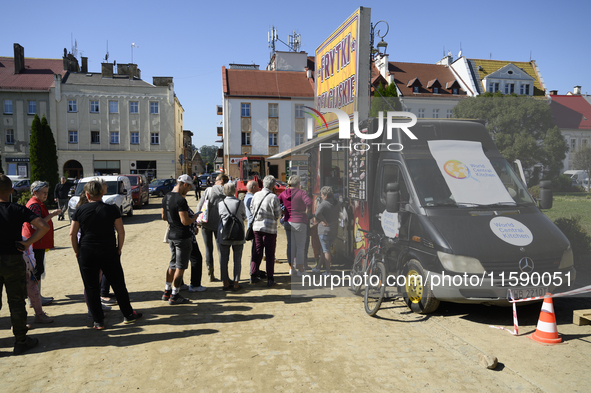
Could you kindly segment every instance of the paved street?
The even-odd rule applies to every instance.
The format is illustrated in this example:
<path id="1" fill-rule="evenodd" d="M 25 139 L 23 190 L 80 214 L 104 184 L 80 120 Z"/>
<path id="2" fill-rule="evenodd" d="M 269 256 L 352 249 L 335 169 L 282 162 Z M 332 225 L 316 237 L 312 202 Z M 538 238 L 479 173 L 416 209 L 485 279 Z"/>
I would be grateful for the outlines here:
<path id="1" fill-rule="evenodd" d="M 488 325 L 512 327 L 511 308 L 442 304 L 437 312 L 429 316 L 412 315 L 401 301 L 386 301 L 375 319 L 365 315 L 362 299 L 338 292 L 321 296 L 292 296 L 287 264 L 276 264 L 278 286 L 270 289 L 243 283 L 243 291 L 235 293 L 221 291 L 221 282 L 203 283 L 209 289 L 201 293 L 182 292 L 193 304 L 172 306 L 160 300 L 169 256 L 168 245 L 162 242 L 166 224 L 160 220 L 160 198 L 151 198 L 149 206 L 124 219 L 126 238 L 122 261 L 133 306 L 146 316 L 135 325 L 123 325 L 117 306 L 107 314 L 105 331 L 94 331 L 86 314 L 82 283 L 75 258 L 69 244 L 67 222 L 56 222 L 56 250 L 47 253 L 47 277 L 43 284 L 43 295 L 56 297 L 55 304 L 44 308 L 56 321 L 50 325 L 35 325 L 29 334 L 40 339 L 39 347 L 20 357 L 12 356 L 13 341 L 5 292 L 0 317 L 0 390 L 8 392 L 115 391 L 161 391 L 165 390 L 242 392 L 247 391 L 364 391 L 488 392 L 509 391 L 536 392 L 587 392 L 591 381 L 588 371 L 591 326 L 572 325 L 572 309 L 591 308 L 589 299 L 559 299 L 555 301 L 558 329 L 566 344 L 546 347 L 525 337 L 535 330 L 540 308 L 539 303 L 518 308 L 521 335 L 516 337 Z M 500 363 L 496 370 L 487 370 L 478 363 L 479 352 L 496 356 Z M 285 262 L 285 238 L 281 229 L 277 257 Z M 243 256 L 242 279 L 248 279 L 249 245 Z M 194 197 L 189 195 L 189 204 L 195 206 Z"/>

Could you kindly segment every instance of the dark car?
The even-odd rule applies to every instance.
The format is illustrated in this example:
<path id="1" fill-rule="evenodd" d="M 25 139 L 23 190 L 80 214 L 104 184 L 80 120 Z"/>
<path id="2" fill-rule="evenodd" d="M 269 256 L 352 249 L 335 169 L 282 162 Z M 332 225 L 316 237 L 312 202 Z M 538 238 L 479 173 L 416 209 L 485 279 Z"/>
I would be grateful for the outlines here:
<path id="1" fill-rule="evenodd" d="M 13 183 L 14 192 L 18 194 L 19 194 L 25 191 L 30 191 L 30 180 L 28 179 L 22 179 Z"/>
<path id="2" fill-rule="evenodd" d="M 134 174 L 132 175 L 123 175 L 130 179 L 132 194 L 133 202 L 133 206 L 139 208 L 143 205 L 149 205 L 149 185 L 147 180 L 144 175 L 138 175 Z"/>
<path id="3" fill-rule="evenodd" d="M 207 187 L 207 179 L 208 179 L 210 175 L 208 174 L 205 174 L 198 176 L 200 183 L 201 189 L 206 189 Z"/>
<path id="4" fill-rule="evenodd" d="M 149 195 L 155 195 L 161 197 L 172 190 L 176 183 L 176 179 L 154 179 L 149 185 Z"/>

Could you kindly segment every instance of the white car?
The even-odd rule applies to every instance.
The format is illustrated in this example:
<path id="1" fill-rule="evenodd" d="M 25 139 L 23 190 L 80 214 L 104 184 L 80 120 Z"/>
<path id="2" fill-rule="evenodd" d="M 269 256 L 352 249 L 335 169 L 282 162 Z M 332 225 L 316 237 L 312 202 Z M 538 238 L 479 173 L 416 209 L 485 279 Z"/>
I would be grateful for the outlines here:
<path id="1" fill-rule="evenodd" d="M 122 215 L 133 216 L 133 203 L 131 185 L 129 179 L 125 176 L 114 176 L 101 176 L 87 177 L 82 179 L 77 183 L 74 195 L 69 201 L 68 206 L 70 210 L 69 215 L 71 218 L 75 211 L 85 184 L 93 179 L 100 178 L 106 182 L 108 186 L 107 193 L 102 197 L 102 201 L 106 204 L 116 205 L 119 209 Z"/>

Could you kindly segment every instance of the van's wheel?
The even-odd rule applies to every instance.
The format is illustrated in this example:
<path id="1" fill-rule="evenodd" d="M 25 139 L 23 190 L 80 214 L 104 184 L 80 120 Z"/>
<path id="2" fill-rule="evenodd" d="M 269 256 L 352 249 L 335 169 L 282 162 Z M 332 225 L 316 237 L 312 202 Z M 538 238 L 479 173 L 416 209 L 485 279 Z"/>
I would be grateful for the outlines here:
<path id="1" fill-rule="evenodd" d="M 406 304 L 414 313 L 423 314 L 433 313 L 438 308 L 440 301 L 434 297 L 429 285 L 426 281 L 427 277 L 423 268 L 419 261 L 412 259 L 405 264 L 403 269 L 403 273 L 405 277 L 405 285 L 402 289 L 403 299 Z"/>
<path id="2" fill-rule="evenodd" d="M 145 200 L 144 206 L 148 206 L 149 204 L 149 198 L 150 200 L 149 195 L 146 199 L 146 202 Z"/>

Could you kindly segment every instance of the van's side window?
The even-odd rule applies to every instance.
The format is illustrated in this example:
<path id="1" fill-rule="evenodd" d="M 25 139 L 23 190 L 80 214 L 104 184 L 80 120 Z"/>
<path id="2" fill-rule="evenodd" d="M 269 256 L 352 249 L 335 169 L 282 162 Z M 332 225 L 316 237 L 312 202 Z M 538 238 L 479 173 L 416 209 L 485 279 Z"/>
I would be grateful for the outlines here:
<path id="1" fill-rule="evenodd" d="M 401 202 L 409 202 L 409 193 L 402 174 L 398 165 L 392 164 L 387 164 L 383 166 L 381 182 L 380 181 L 381 187 L 381 201 L 385 206 L 386 199 L 387 183 L 399 183 L 400 197 Z"/>

